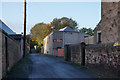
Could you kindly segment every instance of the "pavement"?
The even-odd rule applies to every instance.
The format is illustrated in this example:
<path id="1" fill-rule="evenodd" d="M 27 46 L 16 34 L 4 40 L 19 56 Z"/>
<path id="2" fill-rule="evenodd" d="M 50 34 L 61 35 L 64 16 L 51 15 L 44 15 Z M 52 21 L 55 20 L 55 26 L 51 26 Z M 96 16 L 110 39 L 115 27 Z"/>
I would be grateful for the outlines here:
<path id="1" fill-rule="evenodd" d="M 67 62 L 64 61 L 64 58 L 60 57 L 48 56 L 49 55 L 37 54 L 31 54 L 27 56 L 26 59 L 23 60 L 17 63 L 11 70 L 8 74 L 7 77 L 10 78 L 97 78 L 96 74 L 89 71 L 85 68 L 80 66 L 81 65 L 75 65 L 71 63 Z"/>

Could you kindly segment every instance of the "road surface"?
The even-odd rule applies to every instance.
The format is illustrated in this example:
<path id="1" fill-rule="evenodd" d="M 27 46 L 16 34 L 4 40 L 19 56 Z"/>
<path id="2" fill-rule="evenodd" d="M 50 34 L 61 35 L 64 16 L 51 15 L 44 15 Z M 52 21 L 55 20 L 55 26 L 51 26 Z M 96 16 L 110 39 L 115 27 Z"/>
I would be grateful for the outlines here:
<path id="1" fill-rule="evenodd" d="M 46 56 L 48 55 L 38 54 L 29 54 L 31 55 L 27 56 L 27 59 L 21 62 L 20 62 L 15 66 L 13 68 L 9 74 L 8 73 L 8 78 L 96 78 L 96 75 L 92 73 L 85 68 L 78 66 L 80 65 L 75 65 L 64 61 L 64 59 L 60 57 Z"/>

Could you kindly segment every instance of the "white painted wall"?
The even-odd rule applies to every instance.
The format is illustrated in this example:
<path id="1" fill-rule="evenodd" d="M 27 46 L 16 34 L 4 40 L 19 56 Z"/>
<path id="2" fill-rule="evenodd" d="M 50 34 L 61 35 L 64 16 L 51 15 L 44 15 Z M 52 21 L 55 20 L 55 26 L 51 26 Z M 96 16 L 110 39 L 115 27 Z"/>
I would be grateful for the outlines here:
<path id="1" fill-rule="evenodd" d="M 44 54 L 47 54 L 47 47 L 48 49 L 47 45 L 48 35 L 43 41 L 44 50 Z"/>
<path id="2" fill-rule="evenodd" d="M 44 54 L 50 54 L 53 53 L 53 34 L 52 33 L 46 37 L 43 41 L 44 50 Z M 48 52 L 49 53 L 47 53 L 47 52 Z"/>

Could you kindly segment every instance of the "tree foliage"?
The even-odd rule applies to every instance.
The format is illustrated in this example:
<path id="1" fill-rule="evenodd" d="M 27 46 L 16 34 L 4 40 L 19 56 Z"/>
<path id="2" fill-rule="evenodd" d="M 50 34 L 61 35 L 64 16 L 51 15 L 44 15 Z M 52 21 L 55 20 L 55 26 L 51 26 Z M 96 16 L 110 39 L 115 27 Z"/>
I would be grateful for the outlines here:
<path id="1" fill-rule="evenodd" d="M 59 19 L 55 18 L 53 20 L 50 24 L 40 23 L 35 25 L 31 30 L 31 39 L 37 42 L 39 46 L 40 45 L 43 44 L 43 40 L 47 35 L 51 33 L 53 29 L 52 28 L 50 28 L 54 26 L 54 29 L 57 30 L 58 30 L 67 26 L 68 26 L 73 29 L 76 30 L 77 28 L 77 22 L 72 20 L 70 17 L 70 19 L 66 17 L 63 17 Z"/>
<path id="2" fill-rule="evenodd" d="M 30 44 L 30 34 L 27 34 L 26 37 L 27 43 Z"/>
<path id="3" fill-rule="evenodd" d="M 77 27 L 77 22 L 70 18 L 64 17 L 63 17 L 59 19 L 55 18 L 53 20 L 51 23 L 51 26 L 54 26 L 54 29 L 57 30 L 58 30 L 67 26 L 75 30 L 79 27 Z"/>
<path id="4" fill-rule="evenodd" d="M 31 30 L 31 39 L 35 41 L 40 45 L 43 44 L 43 39 L 52 31 L 50 25 L 51 24 L 40 23 L 38 24 L 36 24 Z"/>
<path id="5" fill-rule="evenodd" d="M 32 41 L 31 39 L 30 46 L 32 50 L 36 44 L 38 47 L 38 43 L 36 41 Z"/>
<path id="6" fill-rule="evenodd" d="M 92 29 L 90 28 L 82 28 L 77 31 L 84 33 L 85 33 L 89 35 L 93 35 L 94 33 Z"/>

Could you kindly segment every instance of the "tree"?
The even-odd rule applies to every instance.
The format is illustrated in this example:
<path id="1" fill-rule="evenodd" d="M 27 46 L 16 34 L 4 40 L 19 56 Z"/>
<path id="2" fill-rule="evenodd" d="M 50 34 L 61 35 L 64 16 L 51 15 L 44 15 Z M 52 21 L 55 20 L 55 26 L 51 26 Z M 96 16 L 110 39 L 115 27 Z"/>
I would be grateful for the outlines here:
<path id="1" fill-rule="evenodd" d="M 78 26 L 77 28 L 77 22 L 70 18 L 70 19 L 66 17 L 63 17 L 59 19 L 55 18 L 53 20 L 51 23 L 51 26 L 54 26 L 54 29 L 57 30 L 58 30 L 67 26 L 75 30 L 77 30 Z"/>
<path id="2" fill-rule="evenodd" d="M 94 33 L 92 29 L 90 28 L 82 28 L 77 31 L 84 33 L 85 33 L 89 35 L 93 35 Z"/>
<path id="3" fill-rule="evenodd" d="M 27 43 L 30 44 L 30 34 L 27 34 L 26 37 Z"/>
<path id="4" fill-rule="evenodd" d="M 63 17 L 59 19 L 55 18 L 53 20 L 50 24 L 40 23 L 35 25 L 31 30 L 31 40 L 36 41 L 40 47 L 42 43 L 43 45 L 43 40 L 47 35 L 51 33 L 53 29 L 50 28 L 54 26 L 54 29 L 57 30 L 58 30 L 67 26 L 75 30 L 77 30 L 77 22 L 72 20 L 70 17 L 70 19 L 66 17 Z"/>
<path id="5" fill-rule="evenodd" d="M 37 42 L 39 46 L 40 45 L 43 44 L 43 39 L 52 31 L 50 25 L 51 24 L 40 23 L 38 24 L 36 24 L 31 30 L 31 39 Z"/>

